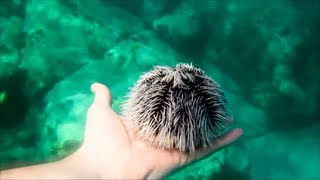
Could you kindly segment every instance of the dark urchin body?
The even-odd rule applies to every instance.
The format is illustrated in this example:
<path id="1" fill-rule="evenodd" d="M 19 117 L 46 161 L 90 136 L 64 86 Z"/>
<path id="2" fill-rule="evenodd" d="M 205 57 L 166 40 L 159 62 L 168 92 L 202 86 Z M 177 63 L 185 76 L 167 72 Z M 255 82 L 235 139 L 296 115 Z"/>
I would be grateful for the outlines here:
<path id="1" fill-rule="evenodd" d="M 179 151 L 192 153 L 197 149 L 209 146 L 228 126 L 230 122 L 226 108 L 226 100 L 222 91 L 218 84 L 213 81 L 212 79 L 205 75 L 203 71 L 188 64 L 179 64 L 175 67 L 157 66 L 152 70 L 142 75 L 131 91 L 128 95 L 128 99 L 123 103 L 122 108 L 125 117 L 128 118 L 128 126 L 145 142 L 150 143 L 159 148 L 172 149 L 178 149 Z"/>

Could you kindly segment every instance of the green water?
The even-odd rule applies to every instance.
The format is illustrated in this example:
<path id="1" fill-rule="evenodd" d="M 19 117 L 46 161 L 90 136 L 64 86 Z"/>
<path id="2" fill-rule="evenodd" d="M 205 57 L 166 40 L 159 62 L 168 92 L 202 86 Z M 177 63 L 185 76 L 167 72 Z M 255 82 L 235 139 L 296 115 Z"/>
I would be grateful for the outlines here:
<path id="1" fill-rule="evenodd" d="M 1 0 L 0 5 L 0 135 L 1 170 L 9 168 L 54 160 L 66 156 L 78 147 L 82 139 L 86 112 L 92 100 L 89 85 L 96 81 L 104 83 L 110 88 L 113 96 L 113 108 L 120 113 L 119 106 L 128 90 L 136 81 L 140 74 L 151 69 L 154 65 L 174 65 L 180 62 L 187 62 L 201 68 L 221 85 L 227 96 L 229 108 L 234 118 L 235 126 L 243 128 L 245 135 L 229 147 L 168 175 L 167 179 L 316 179 L 320 179 L 319 105 L 320 79 L 319 71 L 320 63 L 320 2 L 316 0 L 301 1 L 295 0 L 275 0 L 271 1 L 253 0 L 226 1 L 200 0 L 136 0 L 132 1 L 92 0 Z"/>

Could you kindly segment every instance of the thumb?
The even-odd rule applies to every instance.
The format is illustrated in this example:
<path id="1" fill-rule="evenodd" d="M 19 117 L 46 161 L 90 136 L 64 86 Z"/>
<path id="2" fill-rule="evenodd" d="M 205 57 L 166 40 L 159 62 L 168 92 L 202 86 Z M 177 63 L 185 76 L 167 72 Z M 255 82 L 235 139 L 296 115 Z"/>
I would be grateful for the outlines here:
<path id="1" fill-rule="evenodd" d="M 94 100 L 87 113 L 87 120 L 88 118 L 87 126 L 91 126 L 95 125 L 99 126 L 102 123 L 104 123 L 106 118 L 111 114 L 113 114 L 112 107 L 111 109 L 112 98 L 109 90 L 105 85 L 98 83 L 93 83 L 91 86 L 91 90 L 94 94 Z"/>
<path id="2" fill-rule="evenodd" d="M 91 90 L 95 95 L 95 96 L 94 100 L 93 105 L 105 108 L 110 108 L 112 103 L 112 99 L 110 91 L 105 85 L 98 83 L 93 83 L 91 86 Z"/>
<path id="3" fill-rule="evenodd" d="M 91 85 L 91 89 L 92 91 L 95 95 L 93 102 L 88 111 L 87 116 L 87 121 L 86 126 L 87 130 L 92 130 L 97 132 L 98 133 L 100 129 L 102 131 L 99 132 L 112 132 L 123 126 L 120 118 L 117 113 L 113 111 L 111 106 L 112 104 L 112 99 L 111 94 L 109 90 L 105 85 L 99 83 L 95 83 Z"/>
<path id="4" fill-rule="evenodd" d="M 88 111 L 86 124 L 85 135 L 86 142 L 97 143 L 101 143 L 99 139 L 103 138 L 105 142 L 109 138 L 109 142 L 114 141 L 119 141 L 119 137 L 126 137 L 127 135 L 126 129 L 122 123 L 120 116 L 113 111 L 111 106 L 112 98 L 109 89 L 104 85 L 99 83 L 95 83 L 91 85 L 91 91 L 95 94 L 93 102 Z"/>

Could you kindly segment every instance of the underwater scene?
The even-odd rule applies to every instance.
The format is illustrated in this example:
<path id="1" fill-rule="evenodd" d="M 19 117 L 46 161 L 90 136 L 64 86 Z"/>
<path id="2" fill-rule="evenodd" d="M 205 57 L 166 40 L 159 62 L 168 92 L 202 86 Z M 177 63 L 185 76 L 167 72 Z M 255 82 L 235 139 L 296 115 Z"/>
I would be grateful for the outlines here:
<path id="1" fill-rule="evenodd" d="M 234 126 L 243 128 L 243 135 L 231 145 L 200 160 L 169 173 L 164 179 L 236 179 L 240 180 L 271 179 L 320 180 L 320 8 L 320 1 L 315 0 L 123 0 L 0 0 L 0 155 L 1 170 L 53 161 L 65 157 L 80 147 L 84 134 L 87 111 L 93 100 L 93 95 L 89 88 L 92 83 L 99 82 L 109 87 L 113 98 L 112 108 L 121 115 L 121 105 L 130 89 L 137 81 L 140 75 L 158 65 L 173 66 L 179 63 L 187 63 L 199 68 L 220 85 L 225 94 L 229 111 L 233 118 Z"/>

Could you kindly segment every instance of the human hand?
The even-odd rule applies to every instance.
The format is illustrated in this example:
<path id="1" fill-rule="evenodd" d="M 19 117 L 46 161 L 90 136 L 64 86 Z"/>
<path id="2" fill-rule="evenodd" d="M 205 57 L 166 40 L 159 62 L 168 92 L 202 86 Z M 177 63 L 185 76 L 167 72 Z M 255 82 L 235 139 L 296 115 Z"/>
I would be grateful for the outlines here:
<path id="1" fill-rule="evenodd" d="M 228 145 L 238 138 L 242 135 L 242 130 L 238 128 L 234 129 L 219 137 L 209 148 L 197 151 L 192 155 L 173 150 L 158 149 L 141 141 L 126 129 L 125 119 L 114 112 L 111 107 L 112 98 L 110 92 L 107 87 L 99 83 L 95 83 L 90 87 L 95 96 L 94 101 L 88 111 L 85 131 L 84 142 L 78 151 L 72 155 L 71 159 L 75 159 L 77 163 L 85 165 L 86 171 L 90 172 L 92 176 L 100 178 L 122 179 L 126 178 L 139 179 L 159 178 L 170 171 L 194 160 L 202 158 L 206 155 Z"/>

